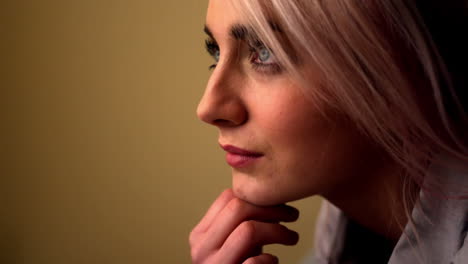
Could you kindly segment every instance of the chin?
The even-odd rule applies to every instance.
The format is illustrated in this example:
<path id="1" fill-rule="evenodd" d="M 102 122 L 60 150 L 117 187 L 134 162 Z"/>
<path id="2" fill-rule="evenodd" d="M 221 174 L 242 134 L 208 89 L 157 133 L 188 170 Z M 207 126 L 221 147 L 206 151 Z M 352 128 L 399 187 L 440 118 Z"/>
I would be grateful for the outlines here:
<path id="1" fill-rule="evenodd" d="M 262 206 L 270 206 L 274 205 L 281 204 L 281 202 L 276 200 L 277 199 L 272 199 L 269 197 L 264 196 L 266 195 L 261 195 L 255 192 L 256 193 L 247 192 L 240 188 L 235 188 L 234 186 L 233 191 L 236 197 L 243 200 L 255 205 Z"/>
<path id="2" fill-rule="evenodd" d="M 247 183 L 239 181 L 233 180 L 233 191 L 236 197 L 243 200 L 256 205 L 261 206 L 272 206 L 282 204 L 303 198 L 304 197 L 297 197 L 297 193 L 279 189 L 274 185 L 270 185 L 265 183 L 261 184 L 256 181 L 253 183 Z"/>

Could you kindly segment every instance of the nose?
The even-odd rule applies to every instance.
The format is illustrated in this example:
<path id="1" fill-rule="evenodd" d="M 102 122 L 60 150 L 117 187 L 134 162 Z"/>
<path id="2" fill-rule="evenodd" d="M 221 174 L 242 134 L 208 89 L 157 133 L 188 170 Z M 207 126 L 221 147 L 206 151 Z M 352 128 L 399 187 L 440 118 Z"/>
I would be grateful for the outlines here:
<path id="1" fill-rule="evenodd" d="M 242 99 L 242 80 L 234 75 L 226 68 L 222 69 L 218 63 L 218 67 L 214 71 L 209 80 L 203 96 L 197 108 L 197 115 L 199 119 L 209 124 L 219 127 L 233 127 L 241 125 L 247 121 L 248 117 L 248 113 L 246 108 Z"/>

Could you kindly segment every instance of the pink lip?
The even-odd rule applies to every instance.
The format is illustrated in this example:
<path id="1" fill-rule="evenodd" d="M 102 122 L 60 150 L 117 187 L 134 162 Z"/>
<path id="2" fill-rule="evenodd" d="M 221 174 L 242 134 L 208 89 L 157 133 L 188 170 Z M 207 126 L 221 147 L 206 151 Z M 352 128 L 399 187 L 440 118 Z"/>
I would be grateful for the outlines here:
<path id="1" fill-rule="evenodd" d="M 221 149 L 222 148 L 227 152 L 226 155 L 226 160 L 229 165 L 235 168 L 239 168 L 248 166 L 249 165 L 257 160 L 263 156 L 263 154 L 262 153 L 254 152 L 238 148 L 234 146 L 230 145 L 221 145 Z"/>

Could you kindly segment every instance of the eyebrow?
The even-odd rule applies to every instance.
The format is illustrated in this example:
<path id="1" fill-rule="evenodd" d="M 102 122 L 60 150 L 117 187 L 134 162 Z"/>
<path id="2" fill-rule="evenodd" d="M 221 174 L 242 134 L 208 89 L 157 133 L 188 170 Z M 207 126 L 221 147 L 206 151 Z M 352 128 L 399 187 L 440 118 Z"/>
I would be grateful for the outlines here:
<path id="1" fill-rule="evenodd" d="M 210 30 L 208 26 L 206 24 L 204 27 L 204 30 L 203 30 L 209 37 L 214 38 L 213 35 Z"/>
<path id="2" fill-rule="evenodd" d="M 229 34 L 233 39 L 238 40 L 244 40 L 248 38 L 253 39 L 258 39 L 257 35 L 250 29 L 246 26 L 241 24 L 235 24 L 230 27 Z M 279 33 L 283 33 L 282 29 L 280 28 L 278 24 L 275 23 L 270 21 L 269 24 L 271 29 Z M 214 39 L 214 37 L 211 31 L 207 25 L 205 25 L 204 28 L 204 32 L 210 37 Z"/>

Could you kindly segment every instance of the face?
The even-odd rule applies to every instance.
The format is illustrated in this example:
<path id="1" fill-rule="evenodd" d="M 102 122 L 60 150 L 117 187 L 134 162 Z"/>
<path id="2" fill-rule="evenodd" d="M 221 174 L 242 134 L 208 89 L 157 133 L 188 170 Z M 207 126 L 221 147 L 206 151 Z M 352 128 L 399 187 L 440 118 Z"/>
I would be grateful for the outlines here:
<path id="1" fill-rule="evenodd" d="M 258 205 L 274 205 L 317 194 L 325 195 L 339 192 L 344 193 L 363 171 L 364 165 L 360 161 L 366 156 L 372 157 L 372 147 L 342 115 L 332 113 L 331 109 L 314 102 L 312 98 L 303 93 L 308 89 L 319 89 L 317 83 L 319 77 L 312 68 L 302 64 L 297 70 L 307 75 L 307 87 L 292 78 L 278 64 L 273 53 L 254 41 L 239 37 L 244 30 L 245 21 L 229 7 L 226 0 L 210 0 L 206 21 L 208 35 L 207 48 L 216 61 L 212 74 L 197 110 L 197 114 L 201 120 L 218 128 L 219 132 L 218 144 L 226 150 L 226 158 L 232 169 L 233 189 L 237 197 Z M 322 113 L 327 113 L 326 119 Z"/>

